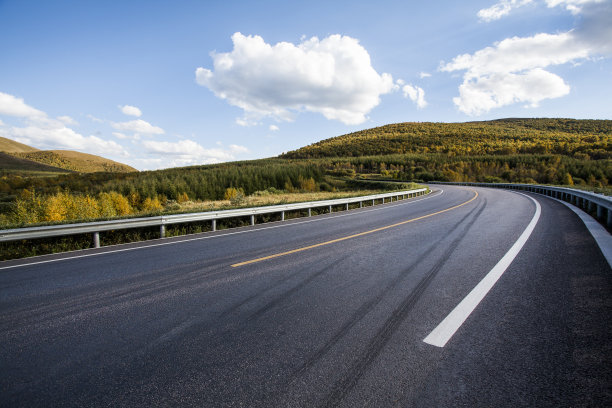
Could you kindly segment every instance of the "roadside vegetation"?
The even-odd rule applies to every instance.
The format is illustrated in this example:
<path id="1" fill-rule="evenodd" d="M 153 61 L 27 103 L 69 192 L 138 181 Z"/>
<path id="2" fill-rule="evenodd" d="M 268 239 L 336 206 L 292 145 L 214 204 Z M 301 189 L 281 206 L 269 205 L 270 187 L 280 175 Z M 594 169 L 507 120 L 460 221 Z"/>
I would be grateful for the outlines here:
<path id="1" fill-rule="evenodd" d="M 85 159 L 82 155 L 58 157 L 8 140 L 0 140 L 0 145 L 13 150 L 12 154 L 0 154 L 0 227 L 4 229 L 21 226 L 224 209 L 326 199 L 350 195 L 363 195 L 401 187 L 387 182 L 392 181 L 399 183 L 439 181 L 532 183 L 558 185 L 589 190 L 610 195 L 612 191 L 612 120 L 534 119 L 505 119 L 493 121 L 460 123 L 399 123 L 361 131 L 325 140 L 282 155 L 276 158 L 141 172 L 84 172 L 76 167 L 72 170 L 63 160 Z M 147 231 L 134 231 L 131 238 L 106 233 L 102 242 L 115 243 L 148 238 Z M 182 227 L 185 233 L 198 232 L 198 226 Z M 63 240 L 51 240 L 50 247 L 61 248 Z M 75 237 L 65 240 L 70 248 L 79 238 Z M 90 245 L 91 237 L 83 237 L 83 247 Z M 44 163 L 28 160 L 36 157 Z M 153 238 L 159 231 L 151 231 Z"/>

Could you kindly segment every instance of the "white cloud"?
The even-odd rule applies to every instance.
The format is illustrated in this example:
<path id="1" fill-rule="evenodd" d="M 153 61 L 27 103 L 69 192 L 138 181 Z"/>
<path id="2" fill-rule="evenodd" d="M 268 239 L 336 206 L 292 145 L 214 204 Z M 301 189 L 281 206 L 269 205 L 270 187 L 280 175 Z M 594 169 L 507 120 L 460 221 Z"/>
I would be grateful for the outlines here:
<path id="1" fill-rule="evenodd" d="M 471 54 L 458 55 L 449 63 L 441 64 L 440 70 L 448 72 L 465 71 L 463 82 L 459 88 L 460 95 L 453 100 L 459 110 L 470 115 L 478 115 L 495 108 L 516 103 L 525 103 L 529 106 L 535 106 L 544 99 L 557 98 L 568 94 L 570 89 L 563 79 L 543 69 L 547 67 L 575 62 L 612 53 L 612 45 L 609 40 L 612 36 L 612 8 L 611 4 L 593 4 L 582 7 L 583 17 L 579 25 L 572 30 L 556 34 L 541 33 L 530 37 L 515 37 L 509 38 Z"/>
<path id="2" fill-rule="evenodd" d="M 230 144 L 232 145 L 229 145 L 230 152 L 237 154 L 243 153 L 247 153 L 250 151 L 246 147 L 234 144 Z"/>
<path id="3" fill-rule="evenodd" d="M 6 133 L 11 138 L 22 143 L 35 146 L 42 149 L 66 149 L 84 151 L 95 154 L 123 156 L 128 156 L 127 152 L 120 145 L 113 141 L 106 141 L 96 136 L 91 135 L 86 137 L 64 126 L 59 127 L 55 126 L 44 127 L 36 126 L 27 126 L 22 128 L 16 127 L 9 128 Z"/>
<path id="4" fill-rule="evenodd" d="M 604 3 L 605 0 L 545 0 L 548 7 L 551 8 L 559 6 L 565 6 L 566 9 L 574 14 L 580 13 L 585 5 L 591 4 Z M 610 22 L 607 23 L 610 24 Z"/>
<path id="5" fill-rule="evenodd" d="M 92 121 L 97 123 L 101 123 L 105 122 L 103 120 L 96 117 L 90 114 L 87 114 L 86 117 L 90 119 Z"/>
<path id="6" fill-rule="evenodd" d="M 392 92 L 394 84 L 391 75 L 384 73 L 380 75 L 372 68 L 369 54 L 356 39 L 347 36 L 333 35 L 320 40 L 315 36 L 296 45 L 286 42 L 281 42 L 274 45 L 267 44 L 260 36 L 246 36 L 236 33 L 231 37 L 235 48 L 229 53 L 212 53 L 214 71 L 201 67 L 196 70 L 196 82 L 210 89 L 218 97 L 244 110 L 246 115 L 258 118 L 269 116 L 282 120 L 291 120 L 293 112 L 306 111 L 321 113 L 327 118 L 341 121 L 346 124 L 358 124 L 364 122 L 367 114 L 380 103 L 380 95 Z"/>
<path id="7" fill-rule="evenodd" d="M 163 134 L 165 133 L 163 129 L 159 127 L 151 125 L 151 124 L 141 119 L 131 120 L 133 121 L 121 122 L 112 122 L 111 125 L 114 129 L 121 131 L 128 132 L 132 132 L 136 134 L 152 135 L 157 134 Z"/>
<path id="8" fill-rule="evenodd" d="M 410 84 L 406 84 L 408 85 L 403 86 L 402 90 L 405 98 L 409 98 L 414 102 L 415 102 L 418 108 L 423 108 L 427 106 L 427 102 L 425 100 L 425 93 L 423 89 L 417 86 L 414 86 Z"/>
<path id="9" fill-rule="evenodd" d="M 120 139 L 127 139 L 130 138 L 126 135 L 120 132 L 112 132 L 112 134 L 116 137 Z"/>
<path id="10" fill-rule="evenodd" d="M 488 8 L 479 10 L 477 14 L 482 21 L 488 22 L 497 20 L 507 15 L 513 10 L 528 4 L 533 3 L 533 0 L 500 0 L 499 2 Z M 569 11 L 573 14 L 577 14 L 583 11 L 583 6 L 592 4 L 603 3 L 607 0 L 543 0 L 549 8 L 560 6 L 564 6 Z"/>
<path id="11" fill-rule="evenodd" d="M 67 125 L 78 125 L 78 124 L 74 119 L 69 116 L 61 116 L 57 117 L 58 120 Z"/>
<path id="12" fill-rule="evenodd" d="M 257 126 L 261 123 L 251 117 L 250 117 L 246 115 L 243 117 L 239 117 L 235 119 L 235 123 L 240 126 L 245 127 Z"/>
<path id="13" fill-rule="evenodd" d="M 421 72 L 420 71 L 419 76 L 421 79 L 430 77 L 433 76 L 429 73 L 425 72 Z"/>
<path id="14" fill-rule="evenodd" d="M 154 166 L 155 168 L 177 166 L 186 166 L 190 165 L 218 163 L 235 159 L 235 155 L 248 152 L 248 148 L 237 145 L 230 145 L 228 149 L 219 148 L 207 149 L 196 142 L 188 139 L 184 139 L 176 142 L 144 141 L 141 143 L 148 153 L 160 156 L 159 161 L 153 157 L 154 162 L 150 162 L 147 166 Z"/>
<path id="15" fill-rule="evenodd" d="M 140 117 L 142 114 L 141 110 L 137 107 L 129 105 L 125 105 L 123 106 L 119 106 L 119 109 L 126 115 L 138 117 Z"/>
<path id="16" fill-rule="evenodd" d="M 43 149 L 69 149 L 83 151 L 96 154 L 127 156 L 128 154 L 120 145 L 113 141 L 107 141 L 93 135 L 85 137 L 65 125 L 77 123 L 68 116 L 61 116 L 56 119 L 49 118 L 46 113 L 27 105 L 24 100 L 5 93 L 0 93 L 0 114 L 24 118 L 26 123 L 25 127 L 14 126 L 2 129 L 2 135 L 22 143 Z"/>
<path id="17" fill-rule="evenodd" d="M 498 73 L 465 81 L 459 88 L 460 96 L 452 99 L 460 110 L 471 115 L 477 115 L 487 112 L 492 109 L 516 103 L 526 102 L 528 107 L 536 107 L 541 100 L 560 97 L 569 94 L 570 87 L 558 76 L 540 68 L 536 68 L 519 74 L 509 73 L 500 74 Z"/>
<path id="18" fill-rule="evenodd" d="M 501 1 L 492 6 L 488 8 L 479 10 L 477 14 L 480 19 L 484 21 L 488 22 L 499 19 L 504 16 L 510 13 L 514 9 L 518 8 L 527 4 L 532 3 L 532 0 L 501 0 Z"/>
<path id="19" fill-rule="evenodd" d="M 0 92 L 0 115 L 4 115 L 18 117 L 30 118 L 45 117 L 46 115 L 45 113 L 30 106 L 26 104 L 22 98 L 18 98 L 12 95 L 6 93 Z"/>
<path id="20" fill-rule="evenodd" d="M 278 131 L 279 129 L 279 127 L 275 125 L 270 125 L 269 128 L 270 131 Z"/>

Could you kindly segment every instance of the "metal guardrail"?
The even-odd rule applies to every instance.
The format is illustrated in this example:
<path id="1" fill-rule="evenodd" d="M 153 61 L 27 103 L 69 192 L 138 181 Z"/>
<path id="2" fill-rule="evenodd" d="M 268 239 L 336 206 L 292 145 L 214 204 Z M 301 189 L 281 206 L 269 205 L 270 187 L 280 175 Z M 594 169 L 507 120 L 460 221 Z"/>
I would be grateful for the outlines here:
<path id="1" fill-rule="evenodd" d="M 612 198 L 604 195 L 595 193 L 568 188 L 527 184 L 497 183 L 450 182 L 429 182 L 429 184 L 442 184 L 474 186 L 500 188 L 527 191 L 545 195 L 559 199 L 570 203 L 590 213 L 595 213 L 598 220 L 603 223 L 609 228 L 612 228 Z"/>
<path id="2" fill-rule="evenodd" d="M 331 214 L 334 206 L 345 205 L 347 211 L 350 204 L 359 203 L 362 208 L 363 202 L 371 200 L 373 206 L 376 200 L 381 200 L 384 205 L 386 198 L 391 201 L 396 200 L 409 198 L 426 194 L 427 188 L 340 199 L 327 200 L 249 208 L 171 215 L 92 222 L 73 224 L 68 224 L 0 230 L 0 242 L 63 236 L 92 233 L 95 247 L 100 247 L 99 233 L 104 231 L 159 226 L 161 239 L 165 236 L 166 225 L 206 221 L 211 221 L 212 230 L 216 231 L 216 220 L 223 219 L 250 216 L 251 225 L 255 225 L 255 215 L 281 213 L 281 220 L 285 220 L 285 212 L 290 211 L 308 210 L 308 216 L 312 216 L 310 211 L 314 208 L 328 207 Z"/>

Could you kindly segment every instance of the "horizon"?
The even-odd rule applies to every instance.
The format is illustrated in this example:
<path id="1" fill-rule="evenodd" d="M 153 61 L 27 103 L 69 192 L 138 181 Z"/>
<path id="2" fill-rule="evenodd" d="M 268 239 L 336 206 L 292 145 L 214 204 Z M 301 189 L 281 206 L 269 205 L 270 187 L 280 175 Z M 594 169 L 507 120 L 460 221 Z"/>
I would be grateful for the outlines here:
<path id="1" fill-rule="evenodd" d="M 47 2 L 9 0 L 0 2 L 0 51 L 5 57 L 0 67 L 0 136 L 43 150 L 72 150 L 104 157 L 143 170 L 147 170 L 267 158 L 337 136 L 394 123 L 415 122 L 456 123 L 521 118 L 553 118 L 610 120 L 609 93 L 612 88 L 611 45 L 604 40 L 612 35 L 612 28 L 606 24 L 612 14 L 610 0 L 508 0 L 411 6 L 390 1 L 379 4 L 344 2 L 329 4 L 322 2 L 296 5 L 273 1 L 251 4 L 247 2 L 208 5 L 191 0 L 171 9 L 159 2 L 84 4 L 75 1 Z"/>

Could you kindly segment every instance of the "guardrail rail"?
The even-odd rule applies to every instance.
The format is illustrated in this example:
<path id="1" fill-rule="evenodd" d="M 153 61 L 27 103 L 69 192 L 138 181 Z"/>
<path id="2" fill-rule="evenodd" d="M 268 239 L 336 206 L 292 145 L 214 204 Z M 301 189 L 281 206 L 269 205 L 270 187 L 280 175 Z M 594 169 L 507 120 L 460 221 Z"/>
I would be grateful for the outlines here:
<path id="1" fill-rule="evenodd" d="M 488 187 L 509 189 L 527 191 L 545 195 L 559 199 L 570 203 L 590 213 L 593 213 L 601 223 L 606 225 L 608 228 L 612 228 L 612 198 L 604 195 L 591 192 L 562 187 L 527 184 L 499 183 L 452 182 L 430 182 L 427 184 L 437 184 L 458 185 Z"/>
<path id="2" fill-rule="evenodd" d="M 18 228 L 14 229 L 0 230 L 0 242 L 64 236 L 92 233 L 94 246 L 100 248 L 100 232 L 136 228 L 159 226 L 160 230 L 160 238 L 164 238 L 167 225 L 206 221 L 211 221 L 211 229 L 215 232 L 217 220 L 230 218 L 250 216 L 250 225 L 255 225 L 255 216 L 265 214 L 280 213 L 282 222 L 285 218 L 285 212 L 290 211 L 308 210 L 308 216 L 311 216 L 311 210 L 315 208 L 328 207 L 330 214 L 335 206 L 344 205 L 347 211 L 350 204 L 359 203 L 362 208 L 364 202 L 371 200 L 373 206 L 378 199 L 384 204 L 386 199 L 390 201 L 415 197 L 425 194 L 428 188 L 417 189 L 357 197 L 287 204 L 281 205 L 192 213 L 167 215 L 126 219 L 69 224 Z"/>

